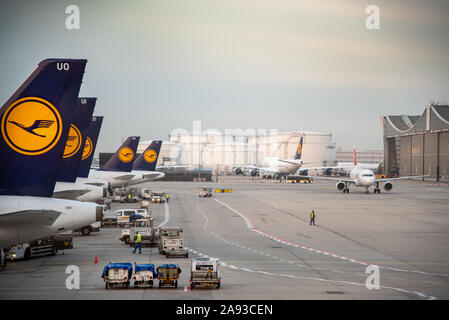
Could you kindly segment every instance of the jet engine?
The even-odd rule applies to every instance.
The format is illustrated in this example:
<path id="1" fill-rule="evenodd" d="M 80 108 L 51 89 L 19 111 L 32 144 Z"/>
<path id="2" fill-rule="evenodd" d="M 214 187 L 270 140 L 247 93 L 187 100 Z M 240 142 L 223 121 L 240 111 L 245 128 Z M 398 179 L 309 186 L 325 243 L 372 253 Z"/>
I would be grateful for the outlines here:
<path id="1" fill-rule="evenodd" d="M 391 191 L 393 187 L 392 183 L 387 181 L 388 182 L 385 182 L 384 186 L 384 190 L 387 191 Z"/>
<path id="2" fill-rule="evenodd" d="M 336 186 L 338 190 L 343 190 L 345 187 L 345 183 L 341 181 L 337 182 Z"/>

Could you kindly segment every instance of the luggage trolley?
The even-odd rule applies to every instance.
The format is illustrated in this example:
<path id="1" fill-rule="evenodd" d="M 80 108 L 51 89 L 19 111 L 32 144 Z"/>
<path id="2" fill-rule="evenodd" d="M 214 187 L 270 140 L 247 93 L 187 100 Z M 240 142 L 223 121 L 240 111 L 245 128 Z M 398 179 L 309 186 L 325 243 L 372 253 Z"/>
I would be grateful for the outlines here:
<path id="1" fill-rule="evenodd" d="M 167 286 L 177 288 L 178 284 L 179 275 L 181 272 L 179 265 L 175 264 L 163 264 L 156 269 L 157 273 L 157 277 L 159 281 L 159 288 L 162 288 L 162 286 Z"/>
<path id="2" fill-rule="evenodd" d="M 112 287 L 121 286 L 127 288 L 129 287 L 131 277 L 133 272 L 133 268 L 131 263 L 127 262 L 121 263 L 114 263 L 112 262 L 106 265 L 101 276 L 104 280 L 105 284 L 105 290 Z"/>
<path id="3" fill-rule="evenodd" d="M 153 283 L 154 277 L 158 275 L 157 274 L 154 268 L 154 264 L 135 264 L 135 272 L 133 277 L 134 283 L 134 288 L 141 287 L 139 288 L 148 287 L 153 288 Z"/>

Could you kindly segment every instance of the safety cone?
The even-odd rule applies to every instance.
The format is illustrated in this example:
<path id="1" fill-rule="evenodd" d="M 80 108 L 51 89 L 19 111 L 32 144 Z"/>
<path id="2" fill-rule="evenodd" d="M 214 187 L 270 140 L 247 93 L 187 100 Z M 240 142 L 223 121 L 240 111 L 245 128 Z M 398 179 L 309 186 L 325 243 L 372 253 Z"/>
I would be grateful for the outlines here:
<path id="1" fill-rule="evenodd" d="M 98 263 L 98 257 L 96 255 L 94 263 Z"/>

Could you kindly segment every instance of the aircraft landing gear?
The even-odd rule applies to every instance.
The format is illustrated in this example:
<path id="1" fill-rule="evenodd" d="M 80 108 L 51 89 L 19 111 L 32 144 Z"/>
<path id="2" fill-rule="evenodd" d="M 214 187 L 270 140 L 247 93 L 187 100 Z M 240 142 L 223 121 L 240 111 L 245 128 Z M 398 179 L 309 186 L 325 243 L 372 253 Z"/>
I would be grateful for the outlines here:
<path id="1" fill-rule="evenodd" d="M 343 193 L 349 193 L 349 187 L 348 189 L 347 187 L 343 189 Z"/>
<path id="2" fill-rule="evenodd" d="M 365 194 L 369 194 L 369 188 L 367 186 L 366 189 Z"/>
<path id="3" fill-rule="evenodd" d="M 377 181 L 376 186 L 374 189 L 374 193 L 376 193 L 380 194 L 380 191 L 379 184 Z"/>

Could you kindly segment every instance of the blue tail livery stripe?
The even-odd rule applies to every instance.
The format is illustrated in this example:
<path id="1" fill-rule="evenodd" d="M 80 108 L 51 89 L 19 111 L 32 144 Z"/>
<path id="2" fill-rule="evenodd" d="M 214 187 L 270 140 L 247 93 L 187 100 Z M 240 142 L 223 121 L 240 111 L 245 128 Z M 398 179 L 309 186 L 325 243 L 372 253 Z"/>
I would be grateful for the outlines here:
<path id="1" fill-rule="evenodd" d="M 303 140 L 303 136 L 301 136 L 298 146 L 297 150 L 296 151 L 294 159 L 297 160 L 301 159 L 302 152 Z"/>
<path id="2" fill-rule="evenodd" d="M 127 138 L 127 139 L 115 153 L 106 163 L 100 170 L 103 171 L 112 171 L 131 172 L 135 158 L 138 145 L 140 137 L 136 136 L 132 136 Z"/>
<path id="3" fill-rule="evenodd" d="M 52 196 L 58 171 L 62 158 L 70 126 L 87 60 L 83 59 L 48 59 L 41 62 L 33 72 L 0 109 L 1 125 L 0 152 L 0 194 L 9 195 Z"/>
<path id="4" fill-rule="evenodd" d="M 133 166 L 133 170 L 151 171 L 155 171 L 156 165 L 159 155 L 162 144 L 162 140 L 154 140 L 146 149 L 136 160 Z"/>
<path id="5" fill-rule="evenodd" d="M 77 104 L 69 132 L 64 151 L 62 164 L 59 173 L 57 177 L 57 181 L 71 182 L 75 182 L 78 173 L 78 169 L 82 155 L 87 133 L 94 109 L 96 101 L 96 98 L 87 98 L 78 98 Z"/>
<path id="6" fill-rule="evenodd" d="M 89 174 L 90 169 L 93 159 L 99 135 L 104 117 L 102 116 L 93 116 L 90 123 L 84 145 L 80 163 L 78 169 L 78 177 L 87 178 Z"/>

